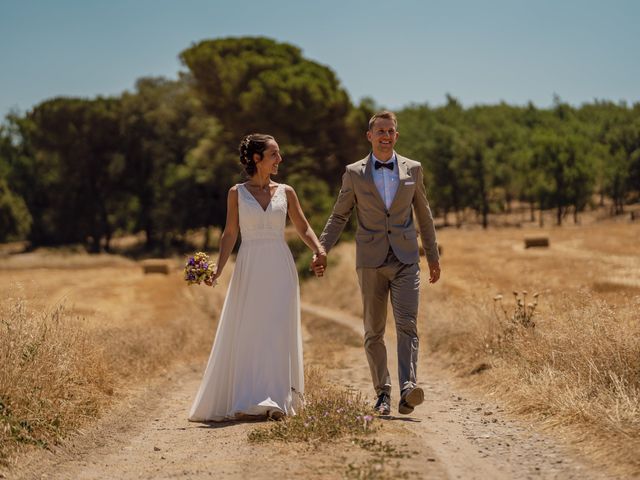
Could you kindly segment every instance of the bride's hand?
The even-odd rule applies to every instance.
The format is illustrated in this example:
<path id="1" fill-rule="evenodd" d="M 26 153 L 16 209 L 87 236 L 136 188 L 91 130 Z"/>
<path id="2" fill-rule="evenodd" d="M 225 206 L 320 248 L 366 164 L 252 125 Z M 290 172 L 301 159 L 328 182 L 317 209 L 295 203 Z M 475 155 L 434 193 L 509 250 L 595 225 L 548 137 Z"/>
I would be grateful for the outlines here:
<path id="1" fill-rule="evenodd" d="M 213 274 L 210 279 L 205 280 L 205 284 L 209 286 L 215 286 L 217 282 L 217 280 L 221 273 L 216 270 Z"/>
<path id="2" fill-rule="evenodd" d="M 319 253 L 314 253 L 312 262 L 311 263 L 311 269 L 317 277 L 322 277 L 326 269 L 327 261 L 327 256 L 325 252 L 321 252 Z"/>

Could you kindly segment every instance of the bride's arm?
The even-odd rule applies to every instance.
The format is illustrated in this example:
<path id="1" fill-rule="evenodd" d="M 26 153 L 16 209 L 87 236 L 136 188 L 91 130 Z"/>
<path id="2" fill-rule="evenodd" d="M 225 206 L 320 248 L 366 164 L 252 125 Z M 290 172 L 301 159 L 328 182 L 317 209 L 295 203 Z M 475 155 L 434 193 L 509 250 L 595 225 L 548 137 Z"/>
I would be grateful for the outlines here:
<path id="1" fill-rule="evenodd" d="M 228 193 L 227 204 L 227 212 L 225 228 L 220 238 L 219 255 L 214 275 L 212 279 L 212 283 L 220 276 L 236 243 L 238 237 L 239 229 L 238 196 L 237 186 L 232 186 Z"/>
<path id="2" fill-rule="evenodd" d="M 295 190 L 291 187 L 287 185 L 285 187 L 288 203 L 288 214 L 299 236 L 304 242 L 314 253 L 316 257 L 326 257 L 326 253 L 313 230 L 309 224 L 302 210 Z"/>

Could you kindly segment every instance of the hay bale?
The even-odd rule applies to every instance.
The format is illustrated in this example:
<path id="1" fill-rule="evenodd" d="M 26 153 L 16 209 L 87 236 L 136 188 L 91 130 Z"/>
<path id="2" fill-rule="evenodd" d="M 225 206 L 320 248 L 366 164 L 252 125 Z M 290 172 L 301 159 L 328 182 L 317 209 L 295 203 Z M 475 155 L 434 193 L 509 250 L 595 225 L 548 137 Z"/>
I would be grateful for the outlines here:
<path id="1" fill-rule="evenodd" d="M 170 271 L 170 266 L 168 261 L 163 259 L 148 259 L 141 262 L 142 264 L 144 274 L 159 273 L 167 275 Z"/>
<path id="2" fill-rule="evenodd" d="M 544 248 L 549 247 L 549 238 L 547 237 L 529 237 L 524 239 L 525 245 L 525 249 L 531 248 L 534 247 L 540 247 Z"/>

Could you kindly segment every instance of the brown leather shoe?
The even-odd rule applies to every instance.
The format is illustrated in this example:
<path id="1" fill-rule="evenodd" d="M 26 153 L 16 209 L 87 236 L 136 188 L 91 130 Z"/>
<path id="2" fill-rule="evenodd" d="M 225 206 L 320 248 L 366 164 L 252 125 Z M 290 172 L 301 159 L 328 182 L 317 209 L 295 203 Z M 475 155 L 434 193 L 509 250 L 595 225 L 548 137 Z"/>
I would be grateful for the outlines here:
<path id="1" fill-rule="evenodd" d="M 401 398 L 398 409 L 399 413 L 404 414 L 408 414 L 412 413 L 415 407 L 423 403 L 424 399 L 424 392 L 422 388 L 415 386 L 417 387 L 409 388 L 405 389 L 401 394 Z"/>

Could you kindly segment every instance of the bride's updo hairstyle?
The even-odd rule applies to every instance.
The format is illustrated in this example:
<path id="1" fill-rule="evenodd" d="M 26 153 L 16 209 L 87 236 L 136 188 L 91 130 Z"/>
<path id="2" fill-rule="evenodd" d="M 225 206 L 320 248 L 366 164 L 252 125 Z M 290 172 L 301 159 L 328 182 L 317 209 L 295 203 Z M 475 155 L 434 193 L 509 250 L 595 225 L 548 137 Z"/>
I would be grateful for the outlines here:
<path id="1" fill-rule="evenodd" d="M 262 159 L 268 140 L 274 140 L 274 137 L 264 134 L 255 133 L 244 136 L 239 146 L 240 161 L 244 166 L 245 171 L 249 177 L 255 175 L 257 168 L 256 164 L 253 158 L 254 153 L 258 153 Z"/>

